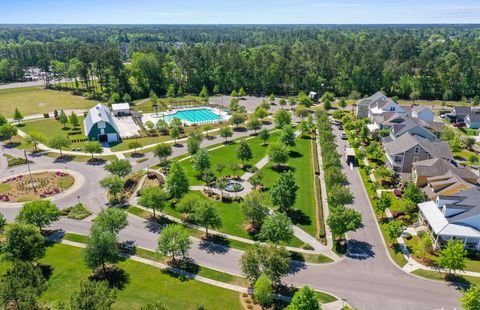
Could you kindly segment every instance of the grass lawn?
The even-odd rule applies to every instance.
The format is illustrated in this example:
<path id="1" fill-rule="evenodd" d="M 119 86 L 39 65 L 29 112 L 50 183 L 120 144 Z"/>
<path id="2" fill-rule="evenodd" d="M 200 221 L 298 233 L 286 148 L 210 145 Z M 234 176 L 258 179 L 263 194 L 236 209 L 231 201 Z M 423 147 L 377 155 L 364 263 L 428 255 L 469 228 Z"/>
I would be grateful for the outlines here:
<path id="1" fill-rule="evenodd" d="M 82 162 L 87 162 L 91 160 L 91 156 L 77 155 L 64 155 L 63 158 L 68 162 L 69 161 Z M 111 161 L 118 158 L 114 155 L 110 155 L 100 156 L 97 155 L 93 158 L 98 159 L 105 161 Z M 59 153 L 49 152 L 44 155 L 53 158 L 59 158 L 60 154 Z"/>
<path id="2" fill-rule="evenodd" d="M 6 116 L 8 118 L 12 116 L 15 109 L 17 107 L 24 116 L 28 115 L 44 113 L 62 109 L 88 109 L 98 104 L 94 101 L 85 99 L 85 98 L 73 95 L 68 92 L 57 91 L 34 87 L 30 87 L 28 88 L 17 88 L 0 90 L 0 113 Z"/>
<path id="3" fill-rule="evenodd" d="M 313 162 L 311 155 L 312 140 L 309 138 L 299 138 L 296 139 L 297 144 L 293 149 L 292 155 L 288 162 L 288 166 L 294 171 L 296 182 L 299 187 L 297 194 L 297 198 L 293 208 L 297 212 L 293 212 L 292 220 L 298 226 L 313 236 L 316 236 L 316 225 L 315 221 L 316 215 L 315 203 L 314 180 Z M 271 187 L 278 178 L 280 174 L 277 170 L 273 169 L 274 164 L 270 162 L 262 171 L 264 176 L 262 181 L 267 188 Z M 265 195 L 267 203 L 271 205 L 269 195 Z"/>
<path id="4" fill-rule="evenodd" d="M 239 293 L 208 285 L 194 280 L 186 280 L 175 276 L 156 268 L 130 260 L 126 260 L 118 264 L 128 275 L 128 281 L 124 289 L 117 291 L 117 302 L 113 305 L 113 309 L 138 309 L 147 303 L 162 302 L 171 309 L 196 309 L 201 306 L 211 309 L 242 309 L 239 303 Z M 41 297 L 41 301 L 47 303 L 59 300 L 67 300 L 71 292 L 78 289 L 79 282 L 90 275 L 91 271 L 84 266 L 82 254 L 83 249 L 60 244 L 56 244 L 48 248 L 46 256 L 41 262 L 51 265 L 53 271 L 48 281 L 48 289 Z M 2 274 L 8 266 L 4 263 L 0 263 L 0 270 Z"/>
<path id="5" fill-rule="evenodd" d="M 477 155 L 473 152 L 465 149 L 458 152 L 453 153 L 455 159 L 462 161 L 468 161 L 468 158 L 472 155 Z"/>
<path id="6" fill-rule="evenodd" d="M 463 284 L 468 285 L 479 285 L 480 283 L 480 277 L 465 276 L 463 275 L 459 276 L 459 275 L 455 276 L 453 280 L 449 281 L 445 279 L 446 274 L 434 271 L 419 269 L 412 271 L 412 275 L 413 274 L 429 279 L 441 281 L 451 282 Z"/>
<path id="7" fill-rule="evenodd" d="M 167 109 L 165 108 L 170 105 L 171 107 L 186 105 L 193 105 L 204 106 L 209 104 L 205 104 L 199 96 L 186 95 L 181 97 L 173 98 L 168 98 L 164 97 L 159 99 L 159 111 L 163 111 Z M 150 112 L 155 112 L 150 101 L 148 97 L 147 99 L 141 99 L 133 101 L 137 104 L 134 109 L 145 113 Z"/>
<path id="8" fill-rule="evenodd" d="M 443 109 L 443 101 L 441 100 L 415 100 L 415 104 L 428 106 L 431 108 L 432 105 L 435 106 L 435 109 Z M 467 105 L 463 102 L 459 101 L 446 101 L 445 104 L 445 108 L 449 106 L 462 106 Z M 412 101 L 410 100 L 400 99 L 396 102 L 400 105 L 412 105 Z"/>
<path id="9" fill-rule="evenodd" d="M 219 173 L 216 170 L 216 164 L 221 163 L 225 165 L 225 167 L 222 172 L 222 176 L 234 174 L 229 165 L 233 163 L 241 165 L 242 161 L 237 158 L 237 149 L 239 145 L 238 140 L 224 146 L 220 145 L 213 146 L 212 148 L 220 147 L 208 152 L 210 156 L 211 168 L 215 175 L 219 177 Z M 263 141 L 258 137 L 253 137 L 253 138 L 246 140 L 252 150 L 253 158 L 245 164 L 254 165 L 264 157 L 265 158 L 268 147 L 263 145 Z M 181 161 L 181 165 L 189 179 L 190 185 L 202 185 L 204 182 L 196 178 L 197 173 L 192 164 L 192 158 Z M 279 135 L 278 131 L 270 134 L 270 137 L 267 143 L 278 140 Z M 243 175 L 243 170 L 236 171 L 237 175 Z"/>
<path id="10" fill-rule="evenodd" d="M 457 128 L 464 134 L 470 136 L 477 136 L 478 134 L 478 129 L 466 128 Z"/>

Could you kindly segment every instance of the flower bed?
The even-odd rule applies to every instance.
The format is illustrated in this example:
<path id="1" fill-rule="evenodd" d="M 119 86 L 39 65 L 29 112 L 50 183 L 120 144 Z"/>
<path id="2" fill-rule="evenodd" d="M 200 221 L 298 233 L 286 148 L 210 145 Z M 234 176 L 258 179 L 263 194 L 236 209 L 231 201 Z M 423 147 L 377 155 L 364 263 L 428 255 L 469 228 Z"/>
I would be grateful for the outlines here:
<path id="1" fill-rule="evenodd" d="M 58 171 L 54 172 L 50 172 L 32 173 L 32 181 L 28 174 L 12 177 L 2 181 L 0 188 L 0 201 L 7 202 L 22 202 L 40 198 L 47 198 L 58 194 L 71 187 L 74 183 L 74 177 L 67 173 Z"/>

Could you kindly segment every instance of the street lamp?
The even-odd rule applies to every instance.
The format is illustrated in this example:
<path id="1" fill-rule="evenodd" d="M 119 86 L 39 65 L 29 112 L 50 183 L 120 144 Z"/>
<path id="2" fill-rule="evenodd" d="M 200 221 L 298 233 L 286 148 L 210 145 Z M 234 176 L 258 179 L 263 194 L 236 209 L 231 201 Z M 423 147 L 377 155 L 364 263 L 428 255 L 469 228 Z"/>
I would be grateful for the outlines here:
<path id="1" fill-rule="evenodd" d="M 26 150 L 24 150 L 24 155 L 26 164 L 27 164 L 30 180 L 32 187 L 35 193 L 37 192 L 34 181 L 33 180 L 33 179 L 29 163 Z"/>

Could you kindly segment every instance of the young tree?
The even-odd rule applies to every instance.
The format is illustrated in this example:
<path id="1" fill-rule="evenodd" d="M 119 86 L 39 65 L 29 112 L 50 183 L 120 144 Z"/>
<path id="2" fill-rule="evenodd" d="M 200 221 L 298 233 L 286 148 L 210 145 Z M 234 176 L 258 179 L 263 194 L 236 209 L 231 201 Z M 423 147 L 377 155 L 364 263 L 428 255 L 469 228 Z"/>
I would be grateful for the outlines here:
<path id="1" fill-rule="evenodd" d="M 47 137 L 41 133 L 40 132 L 32 131 L 25 138 L 26 143 L 33 146 L 33 152 L 38 152 L 38 146 L 40 143 L 44 143 L 47 141 Z"/>
<path id="2" fill-rule="evenodd" d="M 117 235 L 122 230 L 128 226 L 127 214 L 124 210 L 116 208 L 108 208 L 103 210 L 99 213 L 97 218 L 95 224 L 100 226 L 104 229 L 113 233 Z"/>
<path id="3" fill-rule="evenodd" d="M 71 116 L 70 114 L 69 121 L 72 126 L 74 127 L 72 128 L 77 128 L 80 124 L 78 116 L 72 111 Z"/>
<path id="4" fill-rule="evenodd" d="M 241 87 L 238 92 L 238 96 L 241 97 L 247 96 L 246 95 L 246 93 L 243 87 Z"/>
<path id="5" fill-rule="evenodd" d="M 104 281 L 84 280 L 80 282 L 80 286 L 78 290 L 73 292 L 70 298 L 69 307 L 70 309 L 85 310 L 99 309 L 104 310 L 109 310 L 116 300 L 116 291 L 108 286 L 108 282 Z"/>
<path id="6" fill-rule="evenodd" d="M 3 241 L 1 251 L 4 259 L 11 262 L 18 261 L 33 262 L 45 256 L 45 246 L 44 239 L 37 227 L 30 224 L 13 223 L 7 226 L 5 230 L 5 241 Z"/>
<path id="7" fill-rule="evenodd" d="M 155 125 L 156 129 L 161 133 L 159 134 L 165 135 L 169 133 L 168 127 L 168 123 L 165 121 L 160 119 L 160 121 L 159 119 Z"/>
<path id="8" fill-rule="evenodd" d="M 170 156 L 172 153 L 172 148 L 170 144 L 162 143 L 155 147 L 153 153 L 162 160 L 163 165 L 166 165 L 168 156 Z"/>
<path id="9" fill-rule="evenodd" d="M 255 110 L 254 115 L 261 120 L 265 119 L 269 114 L 267 110 L 264 108 L 263 108 L 260 107 Z"/>
<path id="10" fill-rule="evenodd" d="M 175 88 L 173 84 L 170 84 L 168 87 L 167 92 L 167 96 L 168 98 L 172 98 L 175 97 Z"/>
<path id="11" fill-rule="evenodd" d="M 261 230 L 258 236 L 260 240 L 265 241 L 271 242 L 277 244 L 281 242 L 288 242 L 293 238 L 293 234 L 292 223 L 289 217 L 282 213 L 278 213 L 266 218 L 261 228 Z"/>
<path id="12" fill-rule="evenodd" d="M 262 199 L 262 195 L 257 191 L 253 191 L 246 196 L 245 195 L 242 205 L 242 211 L 245 218 L 247 220 L 251 223 L 253 229 L 258 230 L 262 225 L 265 219 L 269 213 L 268 207 L 263 203 Z"/>
<path id="13" fill-rule="evenodd" d="M 229 106 L 230 110 L 232 110 L 234 112 L 241 110 L 240 109 L 239 99 L 235 98 L 232 98 L 230 101 Z"/>
<path id="14" fill-rule="evenodd" d="M 386 209 L 391 207 L 392 203 L 392 199 L 391 195 L 386 193 L 382 192 L 381 196 L 377 199 L 375 203 L 375 207 L 377 211 L 382 213 L 382 218 L 384 218 L 385 213 Z"/>
<path id="15" fill-rule="evenodd" d="M 272 204 L 279 207 L 281 211 L 285 211 L 291 208 L 294 204 L 296 200 L 296 195 L 299 188 L 296 183 L 294 175 L 292 171 L 287 171 L 282 173 L 281 173 L 279 178 L 275 182 L 269 192 Z"/>
<path id="16" fill-rule="evenodd" d="M 414 183 L 410 182 L 409 182 L 405 189 L 404 196 L 405 199 L 408 199 L 417 204 L 423 202 L 425 198 L 425 195 L 420 188 L 415 185 Z"/>
<path id="17" fill-rule="evenodd" d="M 343 98 L 340 98 L 339 105 L 342 109 L 345 109 L 347 106 L 347 101 L 345 97 L 341 97 Z"/>
<path id="18" fill-rule="evenodd" d="M 231 116 L 230 121 L 232 124 L 233 125 L 238 129 L 239 125 L 244 123 L 245 122 L 247 118 L 245 114 L 243 113 L 237 112 L 233 112 Z"/>
<path id="19" fill-rule="evenodd" d="M 272 283 L 271 281 L 266 274 L 262 273 L 255 283 L 253 290 L 253 294 L 255 302 L 261 305 L 262 309 L 265 309 L 265 307 L 269 307 L 272 304 L 274 296 L 273 292 Z"/>
<path id="20" fill-rule="evenodd" d="M 253 154 L 249 144 L 244 140 L 243 139 L 240 143 L 238 148 L 237 149 L 237 158 L 241 160 L 242 162 L 242 166 L 245 167 L 245 161 L 251 160 L 253 158 Z"/>
<path id="21" fill-rule="evenodd" d="M 40 309 L 38 302 L 39 297 L 47 288 L 46 280 L 42 274 L 41 269 L 33 265 L 29 262 L 16 261 L 11 268 L 7 269 L 0 279 L 0 302 L 4 305 L 5 309 Z"/>
<path id="22" fill-rule="evenodd" d="M 212 92 L 214 95 L 218 95 L 220 91 L 219 88 L 220 87 L 216 84 L 215 84 Z"/>
<path id="23" fill-rule="evenodd" d="M 158 241 L 158 249 L 161 254 L 171 256 L 173 261 L 175 261 L 176 257 L 181 256 L 183 260 L 187 255 L 192 243 L 185 228 L 181 225 L 177 224 L 168 224 L 161 232 Z"/>
<path id="24" fill-rule="evenodd" d="M 132 167 L 129 161 L 127 160 L 115 159 L 108 164 L 104 166 L 104 169 L 110 173 L 112 175 L 116 175 L 122 178 L 127 176 L 127 175 L 131 173 L 132 169 Z"/>
<path id="25" fill-rule="evenodd" d="M 295 115 L 299 117 L 303 120 L 303 118 L 309 115 L 309 109 L 304 106 L 298 106 L 296 110 L 295 111 Z"/>
<path id="26" fill-rule="evenodd" d="M 141 148 L 142 147 L 142 143 L 141 142 L 137 140 L 134 140 L 128 143 L 128 147 L 129 149 L 133 149 L 133 153 L 135 154 L 137 153 L 137 149 Z"/>
<path id="27" fill-rule="evenodd" d="M 447 268 L 449 271 L 449 273 L 454 273 L 457 271 L 463 271 L 465 268 L 465 260 L 467 252 L 464 248 L 464 242 L 461 240 L 452 240 L 447 240 L 447 244 L 444 249 L 440 251 L 439 256 L 437 261 L 440 267 Z"/>
<path id="28" fill-rule="evenodd" d="M 233 136 L 233 132 L 231 128 L 228 126 L 222 126 L 219 131 L 219 135 L 223 138 L 225 138 L 225 142 L 227 142 L 229 138 Z"/>
<path id="29" fill-rule="evenodd" d="M 203 149 L 199 149 L 201 150 L 195 155 L 192 161 L 193 165 L 194 168 L 197 173 L 197 175 L 201 176 L 204 172 L 211 168 L 211 164 L 210 157 L 207 151 Z"/>
<path id="30" fill-rule="evenodd" d="M 209 130 L 210 132 L 213 128 L 213 126 L 209 124 L 206 124 L 202 126 L 203 131 L 205 132 L 205 135 L 208 139 L 209 137 Z"/>
<path id="31" fill-rule="evenodd" d="M 167 176 L 166 181 L 166 190 L 171 198 L 178 200 L 184 196 L 189 190 L 189 184 L 188 179 L 179 163 L 176 162 L 171 165 L 170 170 Z"/>
<path id="32" fill-rule="evenodd" d="M 263 145 L 266 145 L 266 141 L 269 139 L 270 135 L 269 131 L 267 130 L 269 129 L 264 128 L 259 131 L 259 138 L 263 140 Z"/>
<path id="33" fill-rule="evenodd" d="M 467 289 L 463 289 L 461 292 L 460 302 L 463 309 L 468 310 L 476 310 L 480 309 L 480 286 L 478 285 L 472 285 Z"/>
<path id="34" fill-rule="evenodd" d="M 3 214 L 1 212 L 0 214 L 0 233 L 2 233 L 3 234 L 7 225 L 7 220 Z"/>
<path id="35" fill-rule="evenodd" d="M 207 201 L 200 201 L 195 205 L 193 216 L 195 221 L 200 225 L 204 226 L 206 230 L 206 235 L 209 237 L 208 228 L 216 229 L 222 227 L 222 222 L 217 210 L 211 202 Z"/>
<path id="36" fill-rule="evenodd" d="M 283 109 L 279 109 L 281 110 L 276 111 L 274 115 L 274 119 L 276 127 L 278 128 L 282 128 L 287 125 L 290 125 L 291 123 L 291 116 L 289 112 Z"/>
<path id="37" fill-rule="evenodd" d="M 234 98 L 238 97 L 237 91 L 234 89 L 233 89 L 230 96 Z"/>
<path id="38" fill-rule="evenodd" d="M 204 99 L 208 98 L 208 94 L 209 95 L 207 87 L 204 84 L 202 88 L 202 89 L 199 95 L 200 97 Z"/>
<path id="39" fill-rule="evenodd" d="M 94 270 L 101 267 L 104 275 L 108 280 L 107 264 L 115 264 L 120 259 L 119 255 L 118 240 L 116 234 L 106 229 L 102 226 L 94 224 L 91 228 L 90 233 L 90 237 L 84 251 L 84 257 L 86 266 Z"/>
<path id="40" fill-rule="evenodd" d="M 421 235 L 419 246 L 420 246 L 420 250 L 422 253 L 422 257 L 425 258 L 427 252 L 430 252 L 432 249 L 433 243 L 431 238 L 429 234 L 427 233 L 425 233 L 422 237 Z"/>
<path id="41" fill-rule="evenodd" d="M 142 189 L 142 193 L 138 201 L 139 205 L 140 205 L 146 208 L 152 209 L 153 213 L 153 217 L 156 218 L 155 210 L 162 212 L 165 207 L 165 202 L 166 200 L 165 193 L 162 188 L 158 187 L 151 187 L 149 188 Z"/>
<path id="42" fill-rule="evenodd" d="M 10 123 L 7 123 L 0 127 L 0 136 L 7 138 L 9 141 L 10 144 L 11 142 L 11 138 L 16 135 L 17 135 L 18 131 L 17 127 L 12 126 Z"/>
<path id="43" fill-rule="evenodd" d="M 24 204 L 17 215 L 16 220 L 20 223 L 30 224 L 35 226 L 41 231 L 43 227 L 50 225 L 52 222 L 57 221 L 60 217 L 60 211 L 55 204 L 48 200 L 34 200 Z"/>
<path id="44" fill-rule="evenodd" d="M 180 134 L 180 129 L 176 126 L 172 126 L 169 132 L 170 137 L 174 139 L 174 143 L 177 144 L 177 140 L 180 136 L 181 132 Z"/>
<path id="45" fill-rule="evenodd" d="M 392 244 L 393 244 L 397 243 L 397 239 L 402 235 L 403 231 L 402 227 L 403 223 L 402 222 L 397 220 L 392 220 L 388 225 L 388 235 L 391 240 L 392 240 Z"/>
<path id="46" fill-rule="evenodd" d="M 257 243 L 247 249 L 241 258 L 241 265 L 242 273 L 251 283 L 255 283 L 262 273 L 265 273 L 273 283 L 274 285 L 278 285 L 280 282 L 282 277 L 286 276 L 290 271 L 290 266 L 291 262 L 290 253 L 285 248 L 270 244 L 261 244 Z"/>
<path id="47" fill-rule="evenodd" d="M 16 108 L 15 109 L 13 116 L 13 118 L 19 125 L 23 119 L 24 118 L 22 114 L 19 110 L 20 109 Z"/>
<path id="48" fill-rule="evenodd" d="M 158 104 L 159 102 L 157 94 L 152 90 L 150 90 L 149 98 L 150 100 L 151 105 L 155 110 L 155 107 L 158 107 Z"/>
<path id="49" fill-rule="evenodd" d="M 125 93 L 123 97 L 123 101 L 126 103 L 130 103 L 132 100 L 131 96 L 129 95 L 131 94 Z"/>
<path id="50" fill-rule="evenodd" d="M 201 140 L 196 136 L 194 136 L 190 135 L 187 139 L 187 143 L 188 153 L 189 151 L 190 155 L 194 155 L 199 151 L 201 142 L 203 140 Z"/>
<path id="51" fill-rule="evenodd" d="M 63 148 L 67 148 L 70 146 L 70 142 L 68 138 L 66 136 L 62 135 L 59 134 L 52 137 L 48 142 L 48 146 L 52 148 L 57 149 L 60 151 L 60 156 L 63 156 L 62 151 Z"/>
<path id="52" fill-rule="evenodd" d="M 288 147 L 293 147 L 296 145 L 295 136 L 295 132 L 292 126 L 291 125 L 287 125 L 283 127 L 280 134 L 280 142 Z"/>
<path id="53" fill-rule="evenodd" d="M 269 158 L 269 159 L 277 165 L 277 169 L 281 165 L 287 163 L 289 158 L 289 154 L 287 149 L 283 144 L 277 143 L 273 143 L 268 147 L 267 154 Z"/>
<path id="54" fill-rule="evenodd" d="M 66 124 L 67 124 L 69 120 L 67 115 L 66 114 L 63 110 L 63 108 L 60 112 L 58 119 L 61 124 L 63 125 L 63 129 L 66 129 Z"/>
<path id="55" fill-rule="evenodd" d="M 469 150 L 473 150 L 471 149 L 475 146 L 476 140 L 477 139 L 470 137 L 468 137 L 464 139 L 464 143 L 465 147 L 469 149 Z"/>
<path id="56" fill-rule="evenodd" d="M 347 232 L 356 230 L 361 227 L 362 221 L 361 214 L 354 210 L 343 206 L 338 206 L 335 208 L 333 208 L 327 220 L 327 224 L 328 224 L 331 230 L 334 235 L 340 237 Z"/>
<path id="57" fill-rule="evenodd" d="M 257 130 L 260 130 L 262 126 L 262 123 L 260 119 L 255 116 L 254 116 L 250 118 L 250 119 L 247 123 L 247 127 L 249 130 L 253 130 L 255 135 L 257 132 Z"/>
<path id="58" fill-rule="evenodd" d="M 92 154 L 91 155 L 91 159 L 93 160 L 94 158 L 94 154 L 102 154 L 103 152 L 103 148 L 99 141 L 89 141 L 84 144 L 83 149 L 84 152 Z"/>
<path id="59" fill-rule="evenodd" d="M 304 287 L 298 290 L 294 295 L 287 309 L 288 310 L 318 310 L 320 309 L 318 297 L 315 291 L 308 286 L 304 286 Z"/>
<path id="60" fill-rule="evenodd" d="M 124 180 L 118 176 L 116 175 L 112 175 L 100 180 L 100 185 L 104 188 L 108 190 L 109 192 L 113 197 L 114 201 L 119 201 L 119 194 L 123 193 L 124 187 Z"/>

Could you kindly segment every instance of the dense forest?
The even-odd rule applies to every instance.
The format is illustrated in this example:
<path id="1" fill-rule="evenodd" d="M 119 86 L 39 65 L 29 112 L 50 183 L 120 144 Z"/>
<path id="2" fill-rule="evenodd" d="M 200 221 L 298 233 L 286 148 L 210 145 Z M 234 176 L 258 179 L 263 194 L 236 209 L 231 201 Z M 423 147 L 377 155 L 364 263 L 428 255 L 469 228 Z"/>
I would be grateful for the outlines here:
<path id="1" fill-rule="evenodd" d="M 168 94 L 198 93 L 204 84 L 211 92 L 229 93 L 241 87 L 251 94 L 291 94 L 311 90 L 322 92 L 329 90 L 340 96 L 356 98 L 382 90 L 392 96 L 414 99 L 466 100 L 480 95 L 480 26 L 469 25 L 457 26 L 418 25 L 392 26 L 312 26 L 303 25 L 279 26 L 189 26 L 133 25 L 99 26 L 62 25 L 52 26 L 18 25 L 2 25 L 0 29 L 0 82 L 21 81 L 24 67 L 39 67 L 52 73 L 52 83 L 65 77 L 75 79 L 74 88 L 86 88 L 89 95 L 117 101 L 127 94 L 132 98 L 147 97 L 151 90 L 160 95 Z M 93 77 L 98 78 L 101 89 L 93 87 Z"/>

